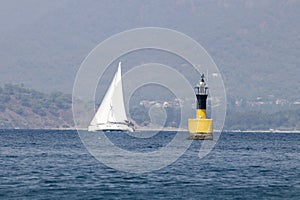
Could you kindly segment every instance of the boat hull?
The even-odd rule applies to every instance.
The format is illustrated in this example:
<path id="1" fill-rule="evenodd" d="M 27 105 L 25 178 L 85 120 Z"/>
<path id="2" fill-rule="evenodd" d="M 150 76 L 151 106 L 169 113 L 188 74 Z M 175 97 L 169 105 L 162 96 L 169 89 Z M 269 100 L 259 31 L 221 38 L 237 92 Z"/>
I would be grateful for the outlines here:
<path id="1" fill-rule="evenodd" d="M 126 125 L 124 124 L 107 124 L 103 125 L 99 124 L 101 125 L 90 126 L 88 127 L 88 131 L 107 131 L 105 132 L 114 131 L 122 131 L 127 132 L 125 131 L 134 132 L 134 128 Z"/>

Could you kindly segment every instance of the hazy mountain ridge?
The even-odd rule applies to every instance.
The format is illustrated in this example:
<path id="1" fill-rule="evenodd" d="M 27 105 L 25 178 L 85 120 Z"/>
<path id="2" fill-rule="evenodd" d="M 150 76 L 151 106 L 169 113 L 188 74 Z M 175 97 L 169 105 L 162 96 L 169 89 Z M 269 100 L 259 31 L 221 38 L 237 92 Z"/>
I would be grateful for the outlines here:
<path id="1" fill-rule="evenodd" d="M 38 128 L 42 129 L 63 128 L 74 128 L 73 116 L 71 108 L 72 104 L 71 96 L 58 92 L 50 94 L 42 93 L 32 89 L 27 88 L 22 85 L 5 84 L 5 86 L 0 88 L 0 129 L 15 128 L 28 129 Z M 292 110 L 281 111 L 274 113 L 266 113 L 259 111 L 249 111 L 239 112 L 231 111 L 227 112 L 226 120 L 224 130 L 267 130 L 271 129 L 292 130 L 300 130 L 300 109 Z M 154 107 L 134 104 L 129 108 L 130 117 L 134 120 L 136 125 L 142 128 L 157 127 L 165 126 L 166 127 L 179 127 L 181 117 L 179 104 L 164 106 L 162 102 L 153 102 Z M 79 101 L 78 103 L 85 109 L 91 107 Z M 182 122 L 183 125 L 188 122 Z M 160 107 L 156 106 L 160 103 Z M 194 118 L 194 115 L 189 116 Z M 86 118 L 87 121 L 91 119 Z"/>
<path id="2" fill-rule="evenodd" d="M 5 86 L 0 88 L 0 127 L 3 128 L 68 128 L 73 126 L 73 122 L 71 108 L 71 96 L 58 92 L 50 94 L 50 95 L 39 92 L 35 90 L 26 88 L 22 85 L 5 84 Z"/>
<path id="3" fill-rule="evenodd" d="M 0 42 L 0 58 L 1 62 L 0 71 L 0 83 L 21 83 L 45 92 L 52 91 L 63 91 L 71 94 L 72 87 L 76 72 L 84 58 L 97 44 L 112 35 L 131 28 L 147 26 L 156 26 L 170 28 L 183 32 L 195 39 L 206 48 L 216 62 L 223 76 L 229 98 L 243 98 L 254 99 L 259 96 L 278 95 L 294 100 L 299 100 L 300 87 L 294 87 L 299 84 L 299 73 L 300 41 L 299 34 L 300 26 L 298 22 L 300 1 L 274 1 L 270 0 L 262 1 L 247 0 L 238 2 L 219 0 L 209 1 L 101 1 L 61 1 L 52 1 L 52 7 L 48 10 L 47 6 L 41 6 L 38 17 L 31 13 L 29 18 L 34 20 L 30 23 L 21 22 L 7 30 L 3 26 Z M 18 2 L 17 8 L 22 6 L 26 8 L 23 2 Z M 36 1 L 32 1 L 31 6 L 35 5 Z M 34 8 L 26 7 L 30 10 Z"/>

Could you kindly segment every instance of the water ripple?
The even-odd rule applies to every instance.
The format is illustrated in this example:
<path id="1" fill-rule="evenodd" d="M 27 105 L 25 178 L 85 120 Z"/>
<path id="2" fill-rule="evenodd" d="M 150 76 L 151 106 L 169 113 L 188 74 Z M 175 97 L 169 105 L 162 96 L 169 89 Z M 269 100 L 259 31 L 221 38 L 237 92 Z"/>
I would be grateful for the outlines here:
<path id="1" fill-rule="evenodd" d="M 75 131 L 9 130 L 1 130 L 0 135 L 0 199 L 131 199 L 246 199 L 298 199 L 300 195 L 300 149 L 299 145 L 300 134 L 290 134 L 228 133 L 222 134 L 219 142 L 210 154 L 201 160 L 197 157 L 201 141 L 195 141 L 184 155 L 173 164 L 161 170 L 139 175 L 120 172 L 105 166 L 92 157 L 84 147 Z M 147 138 L 146 146 L 144 143 L 121 140 L 119 135 L 109 135 L 112 140 L 120 142 L 116 145 L 143 152 L 156 149 L 167 143 L 173 137 L 164 135 L 153 138 Z"/>

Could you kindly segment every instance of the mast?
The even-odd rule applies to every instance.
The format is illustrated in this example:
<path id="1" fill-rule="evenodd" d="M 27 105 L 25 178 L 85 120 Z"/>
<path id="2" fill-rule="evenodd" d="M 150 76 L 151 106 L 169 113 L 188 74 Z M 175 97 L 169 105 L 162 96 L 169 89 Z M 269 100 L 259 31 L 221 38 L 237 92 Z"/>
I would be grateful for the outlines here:
<path id="1" fill-rule="evenodd" d="M 129 122 L 127 118 L 125 109 L 123 93 L 122 82 L 121 66 L 121 62 L 119 62 L 118 68 L 108 89 L 101 103 L 88 128 L 88 130 L 94 131 L 99 130 L 130 130 L 133 128 L 129 128 Z"/>

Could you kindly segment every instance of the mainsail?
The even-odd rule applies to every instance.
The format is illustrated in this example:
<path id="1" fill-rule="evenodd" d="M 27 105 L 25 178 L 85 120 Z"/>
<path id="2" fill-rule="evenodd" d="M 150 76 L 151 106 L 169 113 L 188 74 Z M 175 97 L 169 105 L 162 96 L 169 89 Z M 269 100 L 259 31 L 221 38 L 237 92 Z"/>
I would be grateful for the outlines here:
<path id="1" fill-rule="evenodd" d="M 89 131 L 106 130 L 114 130 L 129 131 L 133 131 L 133 128 L 131 126 L 132 123 L 129 122 L 126 116 L 124 101 L 123 94 L 121 74 L 121 62 L 119 62 L 118 70 L 115 74 L 113 79 L 103 99 L 101 104 L 92 120 L 88 129 Z"/>

